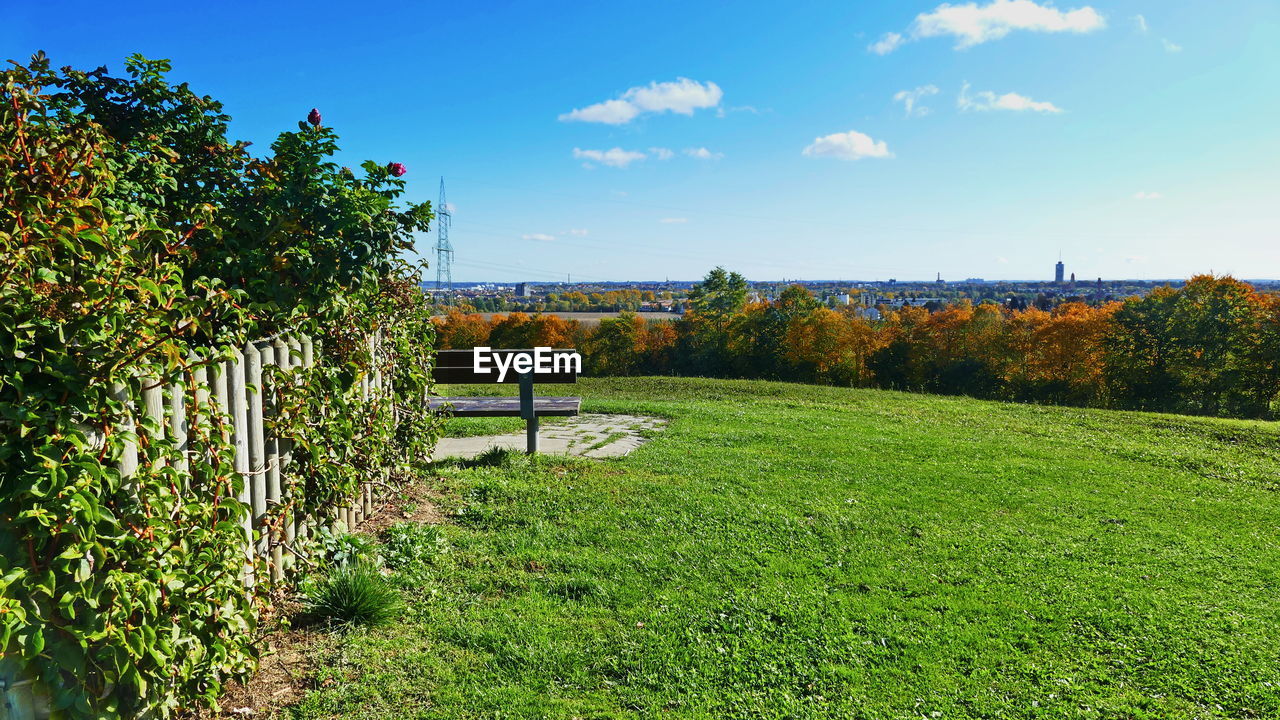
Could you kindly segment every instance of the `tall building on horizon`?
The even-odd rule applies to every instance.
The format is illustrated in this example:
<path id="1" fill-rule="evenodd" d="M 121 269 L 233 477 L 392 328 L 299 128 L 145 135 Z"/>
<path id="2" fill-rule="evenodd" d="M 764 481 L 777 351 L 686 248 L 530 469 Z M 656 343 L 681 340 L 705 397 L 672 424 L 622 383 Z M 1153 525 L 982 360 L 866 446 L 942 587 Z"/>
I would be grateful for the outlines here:
<path id="1" fill-rule="evenodd" d="M 1061 284 L 1064 280 L 1064 273 L 1065 267 L 1063 262 L 1060 259 L 1055 266 L 1055 283 Z"/>

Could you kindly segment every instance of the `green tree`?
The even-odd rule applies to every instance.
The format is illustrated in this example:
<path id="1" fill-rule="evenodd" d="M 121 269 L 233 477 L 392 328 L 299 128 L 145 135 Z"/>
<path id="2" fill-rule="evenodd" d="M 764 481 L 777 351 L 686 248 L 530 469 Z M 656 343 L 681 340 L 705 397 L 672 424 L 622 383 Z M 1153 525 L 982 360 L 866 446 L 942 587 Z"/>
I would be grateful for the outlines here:
<path id="1" fill-rule="evenodd" d="M 642 344 L 645 321 L 633 313 L 624 311 L 620 316 L 613 318 L 603 318 L 590 337 L 584 353 L 586 360 L 590 364 L 589 373 L 612 376 L 624 376 L 634 374 L 641 365 Z"/>
<path id="2" fill-rule="evenodd" d="M 1171 410 L 1175 408 L 1174 393 L 1176 384 L 1169 366 L 1174 352 L 1168 330 L 1177 296 L 1172 289 L 1165 287 L 1156 289 L 1144 297 L 1127 300 L 1114 315 L 1111 326 L 1103 339 L 1105 375 L 1113 403 L 1120 407 L 1154 410 Z"/>
<path id="3" fill-rule="evenodd" d="M 1258 402 L 1263 399 L 1248 390 L 1249 384 L 1260 379 L 1252 376 L 1251 359 L 1259 356 L 1254 350 L 1260 340 L 1261 305 L 1252 287 L 1233 278 L 1201 275 L 1194 277 L 1176 293 L 1169 315 L 1166 333 L 1170 344 L 1169 373 L 1176 387 L 1177 409 L 1198 414 L 1260 415 L 1266 412 L 1266 405 Z"/>
<path id="4" fill-rule="evenodd" d="M 714 322 L 723 328 L 729 318 L 742 310 L 746 302 L 748 286 L 744 277 L 736 272 L 728 272 L 722 267 L 716 267 L 705 276 L 702 282 L 693 286 L 688 295 L 688 304 L 693 311 Z"/>
<path id="5" fill-rule="evenodd" d="M 807 379 L 813 376 L 812 370 L 799 368 L 787 352 L 786 341 L 790 327 L 815 311 L 819 304 L 806 287 L 793 285 L 785 289 L 774 302 L 754 305 L 736 316 L 730 327 L 730 340 L 731 362 L 738 376 L 775 379 Z"/>
<path id="6" fill-rule="evenodd" d="M 706 275 L 703 281 L 690 290 L 686 315 L 679 326 L 680 338 L 678 359 L 683 370 L 692 374 L 712 376 L 727 374 L 731 369 L 731 358 L 728 329 L 731 319 L 742 310 L 746 302 L 747 282 L 743 276 L 725 271 L 723 267 L 717 267 Z"/>

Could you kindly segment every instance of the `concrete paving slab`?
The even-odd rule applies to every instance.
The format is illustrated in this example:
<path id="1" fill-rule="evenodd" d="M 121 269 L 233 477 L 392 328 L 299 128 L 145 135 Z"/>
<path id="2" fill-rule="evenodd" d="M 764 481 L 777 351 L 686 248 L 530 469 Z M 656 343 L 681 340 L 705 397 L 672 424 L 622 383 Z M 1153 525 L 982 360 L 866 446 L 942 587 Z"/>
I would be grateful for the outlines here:
<path id="1" fill-rule="evenodd" d="M 584 414 L 568 418 L 558 424 L 542 428 L 539 434 L 539 445 L 541 454 L 565 454 L 599 458 L 624 456 L 644 444 L 647 440 L 640 432 L 661 429 L 667 422 L 661 418 L 613 414 Z M 519 433 L 459 438 L 442 438 L 437 443 L 434 454 L 435 459 L 451 457 L 467 459 L 475 457 L 494 447 L 522 451 L 526 448 L 525 433 Z"/>

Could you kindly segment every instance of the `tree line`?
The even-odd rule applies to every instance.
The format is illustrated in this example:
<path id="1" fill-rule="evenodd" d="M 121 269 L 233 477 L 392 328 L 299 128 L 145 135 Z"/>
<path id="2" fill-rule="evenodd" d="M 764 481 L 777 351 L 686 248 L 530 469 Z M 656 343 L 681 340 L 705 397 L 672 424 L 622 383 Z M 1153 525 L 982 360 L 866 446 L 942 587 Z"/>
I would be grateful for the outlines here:
<path id="1" fill-rule="evenodd" d="M 1194 276 L 1181 288 L 1156 288 L 1147 295 L 1094 306 L 1072 301 L 1047 310 L 962 301 L 934 311 L 923 307 L 883 308 L 880 320 L 868 320 L 858 307 L 826 308 L 802 286 L 791 286 L 773 300 L 749 302 L 746 280 L 718 267 L 691 291 L 686 315 L 676 321 L 650 321 L 632 313 L 590 325 L 549 315 L 509 314 L 490 318 L 454 311 L 435 320 L 441 348 L 557 346 L 581 349 L 588 375 L 679 375 L 780 380 L 961 395 L 1012 401 L 1254 418 L 1274 418 L 1280 415 L 1280 296 L 1263 293 L 1232 277 Z"/>

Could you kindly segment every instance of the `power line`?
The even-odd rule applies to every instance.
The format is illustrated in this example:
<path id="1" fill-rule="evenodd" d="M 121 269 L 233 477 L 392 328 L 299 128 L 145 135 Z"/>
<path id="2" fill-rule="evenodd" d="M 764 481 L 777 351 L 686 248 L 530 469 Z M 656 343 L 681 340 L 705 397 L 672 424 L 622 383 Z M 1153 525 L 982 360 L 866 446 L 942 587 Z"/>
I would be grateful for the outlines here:
<path id="1" fill-rule="evenodd" d="M 915 232 L 988 237 L 1008 237 L 1012 231 L 1004 232 L 948 228 L 877 225 L 822 221 L 801 217 L 777 217 L 711 209 L 682 207 L 615 198 L 598 198 L 538 188 L 529 188 L 490 182 L 473 178 L 456 178 L 469 182 L 495 188 L 562 197 L 590 203 L 608 203 L 695 214 L 715 215 L 742 219 L 790 224 L 804 224 L 840 230 L 856 230 L 890 232 Z M 1127 233 L 1103 233 L 1089 231 L 1091 237 L 1105 236 L 1112 239 L 1159 239 L 1149 235 Z M 1038 231 L 1037 236 L 1047 239 L 1078 239 L 1078 235 L 1048 234 Z"/>
<path id="2" fill-rule="evenodd" d="M 819 271 L 829 271 L 839 269 L 855 272 L 881 272 L 885 273 L 910 272 L 909 268 L 900 267 L 896 268 L 877 267 L 827 262 L 819 263 L 789 259 L 786 264 L 792 267 L 803 267 Z M 648 255 L 661 258 L 671 258 L 703 262 L 715 265 L 726 265 L 726 258 L 632 245 L 628 247 L 628 252 Z M 469 229 L 470 233 L 511 240 L 522 240 L 517 229 L 490 223 L 471 221 L 467 225 L 481 225 L 494 228 L 509 230 L 512 234 Z M 554 245 L 607 252 L 616 252 L 618 246 L 609 246 L 555 238 Z M 778 266 L 778 261 L 758 257 L 748 256 L 736 252 L 732 260 L 736 262 L 765 266 Z M 542 242 L 530 238 L 527 242 Z"/>

